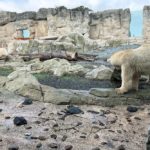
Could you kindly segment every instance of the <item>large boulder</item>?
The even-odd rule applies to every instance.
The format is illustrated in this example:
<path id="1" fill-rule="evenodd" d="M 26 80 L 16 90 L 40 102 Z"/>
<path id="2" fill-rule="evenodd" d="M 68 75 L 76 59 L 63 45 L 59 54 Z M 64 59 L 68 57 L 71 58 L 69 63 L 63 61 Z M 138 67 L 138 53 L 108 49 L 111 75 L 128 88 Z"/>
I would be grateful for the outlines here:
<path id="1" fill-rule="evenodd" d="M 75 51 L 86 52 L 84 51 L 96 49 L 98 48 L 98 43 L 96 41 L 92 40 L 87 37 L 82 35 L 83 34 L 77 33 L 71 33 L 69 34 L 61 37 L 56 41 L 61 42 L 63 42 L 72 43 L 74 46 Z"/>
<path id="2" fill-rule="evenodd" d="M 103 65 L 101 65 L 101 66 L 95 69 L 94 69 L 86 74 L 85 77 L 89 79 L 93 79 L 106 80 L 110 80 L 112 76 L 113 72 L 113 70 Z"/>
<path id="3" fill-rule="evenodd" d="M 51 59 L 43 62 L 35 63 L 33 63 L 29 65 L 31 69 L 32 72 L 48 72 L 52 73 L 57 76 L 61 76 L 65 74 L 77 74 L 82 75 L 84 74 L 89 70 L 80 65 L 73 65 L 68 61 L 64 59 L 54 58 L 55 59 Z"/>
<path id="4" fill-rule="evenodd" d="M 8 79 L 5 84 L 4 86 L 5 88 L 6 89 L 12 92 L 14 92 L 22 96 L 28 97 L 34 100 L 38 100 L 39 101 L 43 100 L 42 91 L 41 86 L 34 76 L 27 72 L 23 71 L 16 71 L 7 76 Z"/>

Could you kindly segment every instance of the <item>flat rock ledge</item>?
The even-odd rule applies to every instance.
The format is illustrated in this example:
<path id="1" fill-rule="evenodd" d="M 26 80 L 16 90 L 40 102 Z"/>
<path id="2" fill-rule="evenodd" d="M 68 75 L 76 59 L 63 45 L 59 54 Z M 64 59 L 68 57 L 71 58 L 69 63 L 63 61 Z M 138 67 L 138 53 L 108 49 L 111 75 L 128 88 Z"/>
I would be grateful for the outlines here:
<path id="1" fill-rule="evenodd" d="M 115 89 L 108 89 L 94 88 L 89 91 L 67 90 L 69 89 L 55 89 L 55 88 L 43 85 L 41 85 L 41 91 L 39 91 L 39 94 L 37 94 L 37 98 L 34 93 L 34 89 L 24 89 L 19 91 L 19 93 L 17 90 L 17 95 L 18 95 L 30 98 L 33 100 L 37 101 L 41 101 L 46 103 L 50 103 L 60 105 L 65 105 L 69 104 L 78 105 L 96 105 L 108 107 L 111 107 L 119 105 L 138 105 L 149 104 L 150 102 L 150 90 L 142 90 L 138 92 L 131 93 L 122 95 L 117 95 L 114 90 Z M 37 93 L 37 90 L 35 88 L 35 93 Z M 39 95 L 42 93 L 42 94 L 40 97 Z M 8 92 L 7 93 L 7 98 L 8 96 Z M 13 95 L 11 94 L 9 94 L 9 95 Z"/>
<path id="2" fill-rule="evenodd" d="M 29 73 L 25 73 L 22 71 L 17 72 L 17 71 L 12 73 L 7 77 L 0 78 L 3 82 L 0 83 L 0 86 L 3 90 L 8 91 L 11 93 L 15 93 L 15 94 L 20 96 L 27 97 L 33 100 L 38 101 L 60 105 L 72 104 L 81 105 L 98 105 L 108 107 L 108 106 L 125 105 L 139 105 L 146 104 L 150 103 L 150 89 L 141 89 L 137 92 L 132 91 L 127 94 L 119 95 L 111 88 L 93 88 L 88 91 L 79 90 L 63 89 L 56 89 L 56 88 L 40 84 L 34 76 Z M 6 94 L 8 98 L 8 96 L 10 94 Z"/>

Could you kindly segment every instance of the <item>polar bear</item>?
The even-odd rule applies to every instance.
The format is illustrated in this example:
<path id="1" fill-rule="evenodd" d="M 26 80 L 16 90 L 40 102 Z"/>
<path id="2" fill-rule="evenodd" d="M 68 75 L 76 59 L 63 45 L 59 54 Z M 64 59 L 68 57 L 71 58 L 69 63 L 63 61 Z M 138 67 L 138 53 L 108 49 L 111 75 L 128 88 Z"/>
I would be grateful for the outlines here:
<path id="1" fill-rule="evenodd" d="M 120 51 L 113 54 L 107 61 L 111 63 L 112 65 L 121 67 L 121 76 L 122 80 L 121 87 L 115 89 L 118 94 L 122 94 L 127 92 L 130 90 L 136 90 L 137 92 L 139 83 L 139 79 L 143 74 L 146 75 L 150 75 L 150 45 L 144 44 L 146 45 L 140 46 L 140 47 L 136 49 L 132 49 Z"/>

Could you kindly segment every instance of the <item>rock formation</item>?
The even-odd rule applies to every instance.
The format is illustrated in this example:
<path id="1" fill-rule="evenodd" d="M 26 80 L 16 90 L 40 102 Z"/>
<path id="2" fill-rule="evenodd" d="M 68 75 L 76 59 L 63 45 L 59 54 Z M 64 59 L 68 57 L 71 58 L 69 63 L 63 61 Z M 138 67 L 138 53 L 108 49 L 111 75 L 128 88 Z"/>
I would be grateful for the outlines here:
<path id="1" fill-rule="evenodd" d="M 5 45 L 3 41 L 8 41 L 15 38 L 24 38 L 24 33 L 26 29 L 30 33 L 29 38 L 35 39 L 48 36 L 50 37 L 54 37 L 66 36 L 72 32 L 79 33 L 85 37 L 90 37 L 91 39 L 95 39 L 126 38 L 129 36 L 130 14 L 130 9 L 121 10 L 123 9 L 114 10 L 110 10 L 96 13 L 90 13 L 91 10 L 82 6 L 72 9 L 68 9 L 63 6 L 56 8 L 47 8 L 49 9 L 43 8 L 39 9 L 37 13 L 32 11 L 20 13 L 13 12 L 9 12 L 1 11 L 0 14 L 0 44 Z"/>
<path id="2" fill-rule="evenodd" d="M 150 6 L 144 6 L 143 13 L 143 36 L 145 39 L 150 38 L 149 31 L 150 33 Z"/>
<path id="3" fill-rule="evenodd" d="M 95 39 L 103 39 L 101 38 L 108 39 L 113 39 L 128 38 L 129 36 L 130 22 L 131 18 L 130 11 L 129 9 L 121 10 L 123 9 L 119 9 L 117 10 L 107 10 L 102 12 L 92 13 L 90 15 L 90 21 L 89 23 L 90 27 L 89 34 L 90 38 Z"/>

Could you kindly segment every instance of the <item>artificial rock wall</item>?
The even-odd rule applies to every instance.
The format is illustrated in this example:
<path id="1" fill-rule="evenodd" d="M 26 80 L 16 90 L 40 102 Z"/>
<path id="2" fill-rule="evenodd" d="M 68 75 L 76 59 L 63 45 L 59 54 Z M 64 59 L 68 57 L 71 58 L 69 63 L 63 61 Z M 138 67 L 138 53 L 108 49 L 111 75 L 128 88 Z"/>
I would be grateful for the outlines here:
<path id="1" fill-rule="evenodd" d="M 90 23 L 89 21 L 90 28 L 89 33 L 89 37 L 93 39 L 113 39 L 128 38 L 130 35 L 130 23 L 131 17 L 130 10 L 128 9 L 122 10 L 124 9 L 120 9 L 116 10 L 107 10 L 102 12 L 92 13 L 90 15 Z"/>
<path id="2" fill-rule="evenodd" d="M 150 39 L 150 6 L 144 6 L 143 13 L 143 35 L 144 39 Z"/>
<path id="3" fill-rule="evenodd" d="M 37 12 L 32 12 L 32 11 L 20 13 L 13 12 L 9 12 L 1 11 L 0 14 L 0 42 L 4 40 L 10 40 L 16 37 L 16 31 L 18 31 L 18 29 L 27 29 L 31 32 L 29 33 L 34 33 L 34 38 L 37 38 L 47 36 L 58 36 L 67 35 L 71 33 L 72 32 L 77 32 L 83 35 L 92 39 L 118 39 L 126 38 L 129 36 L 130 24 L 130 17 L 131 17 L 129 9 L 121 10 L 123 9 L 113 10 L 109 10 L 101 12 L 93 13 L 89 13 L 92 11 L 87 8 L 81 6 L 77 8 L 73 9 L 68 9 L 63 6 L 62 7 L 54 8 L 42 8 Z"/>

